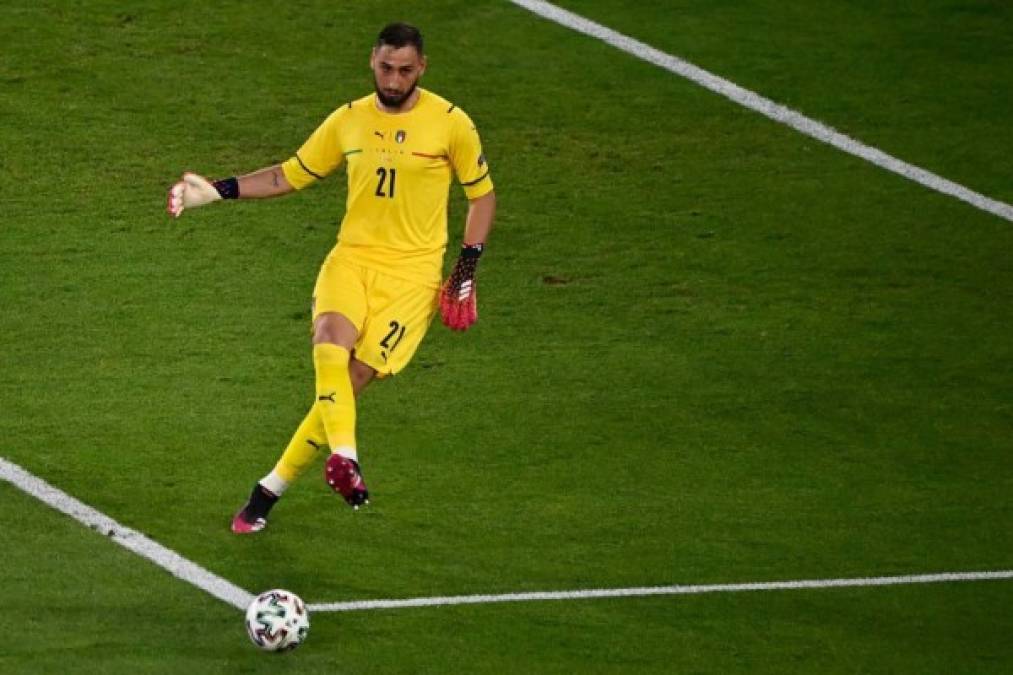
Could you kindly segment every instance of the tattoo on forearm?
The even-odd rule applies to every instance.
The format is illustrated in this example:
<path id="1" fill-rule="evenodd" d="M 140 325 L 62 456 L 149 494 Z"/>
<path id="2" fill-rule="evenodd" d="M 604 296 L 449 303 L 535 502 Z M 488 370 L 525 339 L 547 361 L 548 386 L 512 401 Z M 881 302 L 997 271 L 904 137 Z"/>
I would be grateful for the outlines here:
<path id="1" fill-rule="evenodd" d="M 272 170 L 271 174 L 272 176 L 272 180 L 273 186 L 277 188 L 278 187 L 280 186 L 279 178 L 277 170 Z"/>

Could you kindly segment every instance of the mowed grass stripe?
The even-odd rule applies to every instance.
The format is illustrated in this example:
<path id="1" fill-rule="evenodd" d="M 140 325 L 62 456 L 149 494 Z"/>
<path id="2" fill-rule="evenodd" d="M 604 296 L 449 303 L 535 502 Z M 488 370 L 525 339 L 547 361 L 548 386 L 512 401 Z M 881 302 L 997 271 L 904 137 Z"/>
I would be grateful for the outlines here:
<path id="1" fill-rule="evenodd" d="M 625 52 L 683 77 L 742 106 L 806 135 L 936 191 L 956 198 L 981 210 L 1013 222 L 1013 205 L 988 197 L 950 180 L 904 161 L 846 135 L 816 120 L 810 118 L 684 60 L 661 51 L 635 39 L 543 0 L 509 0 L 514 4 L 565 27 L 600 40 Z"/>

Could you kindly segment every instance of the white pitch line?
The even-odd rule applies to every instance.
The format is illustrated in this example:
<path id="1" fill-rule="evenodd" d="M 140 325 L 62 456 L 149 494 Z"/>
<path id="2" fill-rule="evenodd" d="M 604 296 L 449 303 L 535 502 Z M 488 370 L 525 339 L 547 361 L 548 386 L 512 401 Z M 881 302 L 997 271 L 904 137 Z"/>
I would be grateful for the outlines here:
<path id="1" fill-rule="evenodd" d="M 870 577 L 698 585 L 678 585 L 668 586 L 515 593 L 356 601 L 308 604 L 312 612 L 330 612 L 512 602 L 562 600 L 735 592 L 858 587 L 1013 579 L 1013 570 Z M 132 529 L 122 525 L 28 472 L 19 466 L 0 457 L 0 478 L 120 545 L 161 567 L 182 580 L 243 611 L 253 599 L 253 595 Z"/>
<path id="2" fill-rule="evenodd" d="M 824 124 L 783 106 L 688 62 L 543 0 L 510 0 L 513 4 L 570 29 L 598 39 L 622 51 L 681 76 L 740 105 L 813 138 L 936 191 L 956 198 L 984 211 L 1013 222 L 1013 206 L 988 197 L 947 179 L 899 159 L 850 137 Z"/>
<path id="3" fill-rule="evenodd" d="M 19 466 L 0 457 L 0 478 L 7 481 L 19 489 L 88 527 L 104 535 L 109 539 L 161 567 L 180 579 L 241 610 L 245 610 L 254 596 L 250 593 L 177 554 L 140 533 L 117 522 L 26 471 Z"/>
<path id="4" fill-rule="evenodd" d="M 514 602 L 565 600 L 715 593 L 837 588 L 842 587 L 862 587 L 1013 579 L 1013 570 L 945 573 L 871 577 L 696 585 L 678 585 L 668 586 L 540 592 L 510 593 L 494 595 L 475 595 L 357 601 L 308 604 L 308 609 L 313 612 L 342 612 L 368 610 Z"/>

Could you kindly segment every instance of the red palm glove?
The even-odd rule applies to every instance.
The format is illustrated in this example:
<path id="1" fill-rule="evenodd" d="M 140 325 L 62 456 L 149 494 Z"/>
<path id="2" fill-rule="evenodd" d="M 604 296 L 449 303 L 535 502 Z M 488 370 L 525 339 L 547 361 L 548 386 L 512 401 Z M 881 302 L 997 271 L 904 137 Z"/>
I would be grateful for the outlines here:
<path id="1" fill-rule="evenodd" d="M 483 244 L 462 246 L 462 251 L 449 278 L 445 281 L 441 289 L 440 302 L 441 317 L 445 325 L 454 330 L 464 331 L 477 321 L 477 289 L 475 274 L 478 261 L 483 249 Z"/>

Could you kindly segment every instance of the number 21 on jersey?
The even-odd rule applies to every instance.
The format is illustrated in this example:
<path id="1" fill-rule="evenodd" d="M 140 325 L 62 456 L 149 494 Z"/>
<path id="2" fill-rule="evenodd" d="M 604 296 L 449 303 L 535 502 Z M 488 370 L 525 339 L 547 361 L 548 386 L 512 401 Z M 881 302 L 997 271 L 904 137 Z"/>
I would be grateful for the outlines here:
<path id="1" fill-rule="evenodd" d="M 396 168 L 379 167 L 376 172 L 378 179 L 375 195 L 382 198 L 385 197 L 393 199 L 395 195 L 396 177 Z"/>

